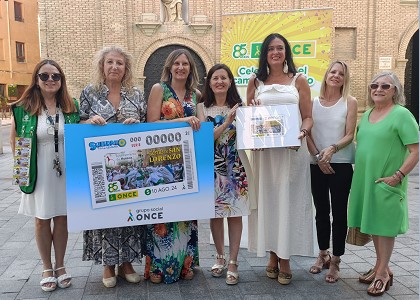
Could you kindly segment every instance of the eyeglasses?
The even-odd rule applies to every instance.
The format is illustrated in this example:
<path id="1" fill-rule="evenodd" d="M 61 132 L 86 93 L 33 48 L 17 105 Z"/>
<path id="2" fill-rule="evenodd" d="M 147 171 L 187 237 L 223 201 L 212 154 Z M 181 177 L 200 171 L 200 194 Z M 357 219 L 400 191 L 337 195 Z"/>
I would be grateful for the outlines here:
<path id="1" fill-rule="evenodd" d="M 52 80 L 55 81 L 60 81 L 61 79 L 61 74 L 59 73 L 52 73 L 51 75 L 47 73 L 39 73 L 38 76 L 40 79 L 40 80 L 45 82 L 46 81 L 51 77 Z"/>
<path id="2" fill-rule="evenodd" d="M 381 84 L 372 83 L 369 85 L 370 89 L 375 90 L 379 88 L 379 86 L 380 86 L 382 90 L 387 90 L 395 86 L 391 84 L 385 84 L 387 83 Z"/>

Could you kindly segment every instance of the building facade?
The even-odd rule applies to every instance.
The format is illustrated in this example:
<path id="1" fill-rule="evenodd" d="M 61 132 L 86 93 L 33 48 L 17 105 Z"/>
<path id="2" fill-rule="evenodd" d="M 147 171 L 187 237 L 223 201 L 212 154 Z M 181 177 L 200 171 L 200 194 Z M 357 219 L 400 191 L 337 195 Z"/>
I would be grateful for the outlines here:
<path id="1" fill-rule="evenodd" d="M 159 80 L 163 62 L 169 52 L 175 48 L 186 47 L 193 53 L 199 68 L 200 77 L 204 77 L 207 70 L 220 60 L 220 46 L 222 26 L 222 15 L 232 13 L 333 7 L 333 48 L 331 59 L 343 59 L 350 65 L 352 78 L 352 94 L 359 100 L 359 112 L 366 110 L 367 85 L 374 74 L 383 69 L 389 69 L 395 71 L 404 83 L 409 101 L 407 106 L 418 116 L 418 0 L 365 0 L 361 1 L 335 0 L 289 0 L 281 1 L 261 0 L 247 1 L 217 0 L 163 0 L 159 1 L 129 0 L 110 1 L 106 0 L 39 0 L 41 54 L 42 58 L 49 57 L 58 61 L 63 67 L 68 77 L 71 93 L 78 98 L 82 89 L 91 81 L 92 59 L 95 52 L 104 46 L 114 44 L 122 46 L 133 55 L 135 63 L 134 71 L 137 85 L 145 90 L 147 96 L 150 86 Z"/>
<path id="2" fill-rule="evenodd" d="M 39 32 L 38 25 L 38 6 L 36 1 L 26 1 L 0 0 L 0 100 L 7 98 L 9 102 L 17 99 L 31 82 L 31 76 L 35 65 L 39 62 L 40 58 Z"/>

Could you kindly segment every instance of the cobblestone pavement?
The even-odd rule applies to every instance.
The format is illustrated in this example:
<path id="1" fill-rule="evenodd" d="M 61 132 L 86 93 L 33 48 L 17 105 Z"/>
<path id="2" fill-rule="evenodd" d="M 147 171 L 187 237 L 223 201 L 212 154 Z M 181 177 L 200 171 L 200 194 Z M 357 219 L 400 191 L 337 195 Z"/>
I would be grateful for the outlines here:
<path id="1" fill-rule="evenodd" d="M 72 287 L 65 289 L 58 289 L 51 293 L 43 292 L 39 285 L 42 268 L 34 237 L 34 223 L 33 218 L 17 215 L 20 198 L 17 188 L 11 184 L 12 157 L 10 147 L 6 145 L 9 141 L 3 141 L 4 154 L 0 154 L 0 299 L 147 299 L 327 299 L 361 299 L 370 298 L 366 292 L 367 286 L 358 282 L 358 274 L 369 270 L 375 262 L 374 244 L 370 243 L 365 247 L 347 246 L 346 254 L 342 256 L 341 271 L 341 279 L 335 284 L 329 284 L 324 281 L 326 271 L 316 275 L 307 272 L 315 259 L 308 257 L 291 257 L 293 276 L 292 284 L 283 286 L 265 276 L 265 265 L 268 258 L 260 258 L 244 249 L 240 249 L 239 260 L 240 283 L 235 286 L 226 286 L 224 278 L 212 278 L 209 270 L 215 260 L 215 248 L 210 244 L 209 221 L 205 220 L 199 221 L 200 267 L 196 268 L 196 274 L 193 280 L 189 281 L 182 280 L 170 285 L 158 284 L 142 281 L 138 284 L 128 284 L 119 278 L 117 288 L 107 289 L 101 283 L 102 266 L 81 261 L 82 249 L 82 233 L 70 233 L 65 263 L 68 271 L 73 275 Z M 397 238 L 394 253 L 391 259 L 391 268 L 394 273 L 394 284 L 381 299 L 419 299 L 419 225 L 418 220 L 419 202 L 419 186 L 418 167 L 409 178 L 410 228 L 408 233 Z M 144 265 L 134 265 L 139 274 L 143 272 Z M 3 125 L 8 124 L 6 119 L 2 121 Z"/>

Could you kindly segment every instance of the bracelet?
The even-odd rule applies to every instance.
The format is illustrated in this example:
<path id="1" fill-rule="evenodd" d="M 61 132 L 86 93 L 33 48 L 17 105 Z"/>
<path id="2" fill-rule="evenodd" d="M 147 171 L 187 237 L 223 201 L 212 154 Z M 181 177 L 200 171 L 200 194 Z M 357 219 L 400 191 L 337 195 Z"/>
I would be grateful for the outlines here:
<path id="1" fill-rule="evenodd" d="M 399 168 L 396 172 L 400 173 L 404 178 L 406 176 Z"/>
<path id="2" fill-rule="evenodd" d="M 334 149 L 334 153 L 337 153 L 339 150 L 339 148 L 337 144 L 331 144 L 330 147 L 331 145 Z"/>
<path id="3" fill-rule="evenodd" d="M 392 177 L 396 177 L 399 181 L 400 182 L 402 182 L 403 178 L 397 171 Z"/>
<path id="4" fill-rule="evenodd" d="M 397 170 L 394 175 L 399 178 L 400 182 L 404 179 L 404 175 L 403 177 L 402 174 L 400 174 Z"/>
<path id="5" fill-rule="evenodd" d="M 308 136 L 308 134 L 309 134 L 307 129 L 304 128 L 299 131 L 304 133 L 304 137 Z"/>

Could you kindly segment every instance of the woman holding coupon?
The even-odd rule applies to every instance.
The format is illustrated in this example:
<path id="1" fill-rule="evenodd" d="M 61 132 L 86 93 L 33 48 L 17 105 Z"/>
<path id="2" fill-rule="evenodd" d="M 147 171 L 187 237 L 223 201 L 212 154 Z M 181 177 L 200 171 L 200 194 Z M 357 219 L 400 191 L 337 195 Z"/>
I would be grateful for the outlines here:
<path id="1" fill-rule="evenodd" d="M 132 61 L 131 56 L 119 47 L 111 46 L 103 49 L 97 53 L 94 64 L 95 72 L 94 83 L 87 86 L 82 92 L 80 98 L 80 113 L 81 123 L 104 125 L 108 123 L 117 123 L 130 124 L 145 122 L 146 110 L 146 103 L 140 90 L 133 86 Z M 140 262 L 142 257 L 145 253 L 146 226 L 126 227 L 89 230 L 83 232 L 84 239 L 83 260 L 94 260 L 95 264 L 104 264 L 103 281 L 105 287 L 115 287 L 117 281 L 114 266 L 118 265 L 118 275 L 131 283 L 137 283 L 142 278 L 133 270 L 132 262 L 136 260 Z"/>
<path id="2" fill-rule="evenodd" d="M 199 79 L 195 63 L 190 53 L 184 49 L 177 49 L 170 53 L 165 62 L 160 83 L 153 84 L 148 101 L 147 122 L 188 122 L 194 131 L 200 129 L 200 121 L 196 116 L 196 105 L 202 94 L 196 89 Z M 193 279 L 193 267 L 198 264 L 198 234 L 197 221 L 184 221 L 169 223 L 148 225 L 147 252 L 145 274 L 146 279 L 150 278 L 152 283 L 172 283 L 177 281 L 181 278 L 186 279 Z"/>
<path id="3" fill-rule="evenodd" d="M 262 46 L 257 75 L 250 78 L 247 90 L 247 105 L 264 105 L 297 104 L 299 108 L 299 119 L 300 133 L 298 137 L 301 141 L 301 147 L 263 149 L 252 152 L 251 162 L 255 184 L 258 206 L 257 210 L 252 210 L 249 220 L 249 247 L 251 251 L 256 251 L 258 256 L 264 257 L 267 251 L 271 252 L 265 274 L 270 278 L 276 278 L 280 284 L 286 285 L 291 282 L 292 276 L 289 260 L 291 255 L 314 255 L 313 216 L 310 186 L 309 155 L 305 138 L 312 127 L 312 109 L 309 86 L 305 77 L 296 71 L 289 43 L 281 34 L 273 33 L 266 37 Z"/>
<path id="4" fill-rule="evenodd" d="M 77 123 L 79 119 L 77 101 L 72 99 L 68 93 L 65 76 L 60 66 L 52 60 L 42 60 L 34 69 L 31 83 L 17 102 L 12 105 L 13 115 L 10 138 L 12 151 L 15 153 L 15 137 L 31 139 L 31 148 L 23 148 L 16 153 L 23 160 L 24 156 L 30 152 L 29 186 L 21 186 L 22 197 L 19 209 L 19 214 L 35 217 L 35 236 L 43 267 L 41 284 L 41 290 L 49 292 L 54 291 L 56 287 L 65 288 L 71 286 L 71 275 L 67 274 L 64 265 L 64 259 L 68 237 L 66 199 L 66 180 L 64 154 L 64 124 Z M 55 265 L 53 266 L 51 259 L 52 246 L 54 247 Z"/>
<path id="5" fill-rule="evenodd" d="M 216 263 L 211 269 L 212 277 L 221 277 L 226 267 L 226 261 L 224 253 L 224 217 L 227 217 L 229 234 L 229 260 L 227 270 L 226 283 L 230 285 L 238 284 L 239 275 L 237 270 L 238 264 L 237 260 L 242 232 L 242 215 L 249 215 L 248 188 L 247 177 L 236 147 L 236 131 L 235 122 L 236 110 L 242 103 L 235 84 L 233 75 L 230 69 L 225 64 L 216 64 L 208 72 L 203 95 L 204 103 L 197 104 L 198 118 L 203 122 L 210 121 L 214 126 L 215 195 L 215 204 L 216 218 L 210 219 L 210 226 L 217 253 L 216 258 Z"/>

